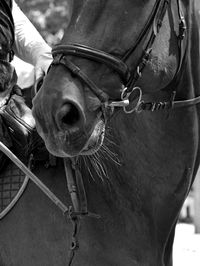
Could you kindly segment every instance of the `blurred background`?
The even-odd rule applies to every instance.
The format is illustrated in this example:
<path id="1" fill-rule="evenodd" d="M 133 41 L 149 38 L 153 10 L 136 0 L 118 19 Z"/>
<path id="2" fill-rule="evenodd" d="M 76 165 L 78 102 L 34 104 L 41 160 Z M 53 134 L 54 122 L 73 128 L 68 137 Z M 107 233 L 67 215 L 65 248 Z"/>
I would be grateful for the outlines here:
<path id="1" fill-rule="evenodd" d="M 68 22 L 66 18 L 70 17 L 68 15 L 69 10 L 68 5 L 69 0 L 16 0 L 16 2 L 23 11 L 32 22 L 41 34 L 50 45 L 52 45 L 58 42 L 61 38 L 63 34 L 63 29 L 67 26 Z"/>
<path id="2" fill-rule="evenodd" d="M 60 42 L 63 35 L 64 29 L 68 24 L 69 13 L 69 5 L 68 7 L 69 0 L 16 0 L 16 2 L 22 10 L 27 16 L 50 46 L 52 46 Z M 13 62 L 12 62 L 16 69 L 18 76 L 18 85 L 23 88 L 27 88 L 33 85 L 34 81 L 34 71 L 32 65 L 27 64 L 15 57 Z"/>
<path id="3" fill-rule="evenodd" d="M 174 246 L 174 250 L 173 254 L 174 258 L 174 266 L 200 266 L 200 171 L 199 171 L 196 179 L 191 191 L 188 196 L 180 213 L 179 220 L 177 225 Z M 68 4 L 69 0 L 16 0 L 16 1 L 20 7 L 36 27 L 47 42 L 52 46 L 60 41 L 63 35 L 64 29 L 68 24 L 69 11 Z M 33 85 L 34 80 L 33 67 L 15 58 L 14 62 L 19 78 L 18 84 L 23 88 L 26 88 Z M 197 10 L 200 10 L 200 0 L 196 0 Z M 200 24 L 200 12 L 199 14 L 199 26 Z"/>

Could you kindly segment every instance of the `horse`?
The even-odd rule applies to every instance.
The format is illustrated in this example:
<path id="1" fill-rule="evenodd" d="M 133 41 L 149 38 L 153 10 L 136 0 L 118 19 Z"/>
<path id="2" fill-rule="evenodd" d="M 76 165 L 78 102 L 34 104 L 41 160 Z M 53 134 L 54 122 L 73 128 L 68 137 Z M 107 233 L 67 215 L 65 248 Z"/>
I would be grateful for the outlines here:
<path id="1" fill-rule="evenodd" d="M 68 265 L 151 266 L 159 265 L 168 266 L 172 265 L 172 252 L 175 229 L 180 210 L 194 180 L 199 163 L 199 81 L 199 36 L 197 18 L 196 0 L 182 0 L 170 1 L 162 0 L 134 1 L 105 0 L 101 1 L 83 0 L 70 0 L 71 18 L 62 40 L 52 51 L 54 59 L 47 75 L 33 100 L 33 112 L 37 130 L 50 154 L 38 162 L 36 157 L 40 155 L 37 151 L 33 161 L 33 172 L 66 206 L 73 205 L 66 216 L 30 181 L 23 195 L 12 210 L 0 221 L 0 265 L 28 266 L 35 265 L 66 265 L 68 260 L 67 251 L 70 247 L 69 260 Z M 39 187 L 44 187 L 40 182 Z"/>
<path id="2" fill-rule="evenodd" d="M 172 250 L 175 227 L 181 207 L 192 185 L 199 163 L 199 106 L 195 104 L 199 102 L 199 37 L 195 5 L 197 1 L 147 1 L 143 2 L 121 1 L 73 1 L 71 21 L 60 44 L 52 50 L 54 60 L 41 88 L 33 101 L 33 111 L 38 132 L 43 139 L 48 150 L 55 156 L 77 158 L 88 199 L 88 207 L 101 215 L 102 221 L 93 221 L 82 231 L 84 235 L 80 236 L 81 250 L 75 261 L 75 265 L 172 265 Z"/>
<path id="3" fill-rule="evenodd" d="M 89 209 L 100 214 L 100 221 L 91 221 L 84 225 L 80 239 L 80 252 L 75 260 L 75 265 L 172 265 L 172 251 L 175 227 L 181 207 L 192 185 L 199 163 L 199 75 L 199 35 L 197 19 L 197 1 L 178 0 L 174 1 L 77 1 L 73 0 L 71 19 L 60 44 L 54 47 L 52 51 L 54 59 L 42 86 L 33 101 L 33 114 L 36 120 L 37 131 L 44 141 L 49 152 L 58 157 L 78 158 L 77 163 L 82 176 L 87 196 Z"/>

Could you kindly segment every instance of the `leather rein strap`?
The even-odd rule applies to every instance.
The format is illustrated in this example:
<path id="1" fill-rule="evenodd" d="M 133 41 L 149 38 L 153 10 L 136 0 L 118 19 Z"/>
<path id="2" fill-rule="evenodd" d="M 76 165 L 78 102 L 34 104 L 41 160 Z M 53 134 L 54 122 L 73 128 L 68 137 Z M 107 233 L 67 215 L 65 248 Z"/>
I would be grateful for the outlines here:
<path id="1" fill-rule="evenodd" d="M 40 190 L 42 190 L 45 195 L 61 210 L 64 215 L 68 214 L 69 216 L 73 215 L 86 216 L 90 216 L 96 218 L 100 218 L 100 216 L 96 214 L 87 211 L 87 206 L 85 205 L 80 210 L 79 207 L 81 205 L 75 203 L 74 199 L 72 197 L 73 208 L 74 206 L 74 212 L 71 207 L 72 206 L 68 207 L 63 203 L 59 200 L 55 194 L 51 192 L 43 182 L 35 176 L 29 168 L 25 166 L 23 162 L 16 157 L 0 140 L 0 149 L 4 154 L 8 156 L 8 158 L 12 161 L 18 166 L 20 170 L 24 172 L 24 174 L 28 176 L 35 184 Z M 71 187 L 71 184 L 70 186 L 74 191 L 76 193 L 82 189 L 84 189 L 80 186 L 77 190 L 76 185 L 78 184 L 74 183 L 74 188 Z M 70 164 L 68 160 L 69 159 L 65 159 L 65 168 L 67 165 L 68 169 L 70 168 Z M 84 203 L 86 203 L 86 200 L 83 200 Z M 79 200 L 79 196 L 75 196 L 78 198 Z M 71 179 L 72 181 L 72 177 L 70 177 Z"/>
<path id="2" fill-rule="evenodd" d="M 112 108 L 117 107 L 122 107 L 126 113 L 139 112 L 145 110 L 149 110 L 153 111 L 190 106 L 200 103 L 200 96 L 187 100 L 175 101 L 175 92 L 172 93 L 168 101 L 160 102 L 144 102 L 142 99 L 142 90 L 136 86 L 137 81 L 142 77 L 143 70 L 149 61 L 150 56 L 154 42 L 161 27 L 163 19 L 165 15 L 171 0 L 157 0 L 147 21 L 142 31 L 138 37 L 135 43 L 125 54 L 121 59 L 114 56 L 103 51 L 79 44 L 69 44 L 65 45 L 63 44 L 55 46 L 52 50 L 52 54 L 54 59 L 51 65 L 62 65 L 68 69 L 71 73 L 75 75 L 87 85 L 95 95 L 99 98 L 103 105 L 108 106 Z M 110 96 L 101 89 L 77 66 L 69 59 L 68 55 L 87 59 L 104 64 L 113 69 L 121 78 L 123 85 L 123 90 L 121 96 L 121 100 L 113 101 L 108 100 Z M 180 5 L 180 0 L 176 0 L 179 20 L 179 33 L 177 37 L 179 52 L 179 60 L 176 73 L 171 83 L 175 81 L 179 75 L 185 52 L 184 46 L 187 41 L 185 34 L 186 32 L 186 23 Z M 126 62 L 147 34 L 150 36 L 148 40 L 135 70 L 130 70 Z M 131 107 L 131 95 L 136 90 L 140 93 L 135 106 Z"/>
<path id="3" fill-rule="evenodd" d="M 100 218 L 100 216 L 93 213 L 89 213 L 87 207 L 87 199 L 84 187 L 82 176 L 80 171 L 78 167 L 77 160 L 74 158 L 68 159 L 70 158 L 64 158 L 64 164 L 67 182 L 69 194 L 70 194 L 73 205 L 73 211 L 74 212 L 70 211 L 70 218 L 72 223 L 73 229 L 69 258 L 68 266 L 69 265 L 70 266 L 71 265 L 75 255 L 76 250 L 79 248 L 78 235 L 80 227 L 80 217 L 87 216 L 91 216 L 95 218 Z"/>
<path id="4" fill-rule="evenodd" d="M 81 174 L 77 167 L 76 161 L 73 160 L 71 165 L 70 159 L 65 157 L 64 161 L 64 165 L 66 173 L 67 183 L 73 206 L 67 207 L 48 187 L 36 176 L 33 173 L 29 168 L 25 166 L 23 162 L 16 157 L 0 140 L 0 149 L 10 160 L 14 162 L 25 175 L 32 180 L 35 185 L 60 209 L 65 217 L 69 218 L 71 220 L 73 228 L 71 240 L 70 252 L 69 255 L 68 266 L 71 265 L 76 251 L 79 247 L 78 238 L 79 229 L 80 225 L 80 218 L 87 216 L 99 219 L 100 217 L 99 215 L 94 213 L 88 212 L 87 207 L 87 201 L 83 183 Z M 74 174 L 72 168 L 75 170 L 75 176 Z M 31 166 L 31 157 L 29 163 Z"/>

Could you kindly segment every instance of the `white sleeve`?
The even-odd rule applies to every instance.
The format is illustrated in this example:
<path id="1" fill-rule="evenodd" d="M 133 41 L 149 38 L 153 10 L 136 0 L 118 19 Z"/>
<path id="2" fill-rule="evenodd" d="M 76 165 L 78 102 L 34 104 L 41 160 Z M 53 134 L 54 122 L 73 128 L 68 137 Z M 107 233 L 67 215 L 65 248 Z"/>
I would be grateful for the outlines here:
<path id="1" fill-rule="evenodd" d="M 44 40 L 40 34 L 18 6 L 15 2 L 14 0 L 13 1 L 13 8 L 12 12 L 15 26 L 15 40 L 14 51 L 17 57 L 18 57 L 24 61 L 33 65 L 36 66 L 38 62 L 42 56 L 50 59 L 50 61 L 52 57 L 51 54 L 51 48 Z"/>

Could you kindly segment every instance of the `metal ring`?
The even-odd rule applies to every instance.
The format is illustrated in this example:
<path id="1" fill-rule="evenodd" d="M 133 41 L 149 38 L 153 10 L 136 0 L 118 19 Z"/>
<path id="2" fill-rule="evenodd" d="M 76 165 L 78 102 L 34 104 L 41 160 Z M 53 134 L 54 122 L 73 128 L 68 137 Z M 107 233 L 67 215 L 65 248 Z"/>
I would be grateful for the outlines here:
<path id="1" fill-rule="evenodd" d="M 136 106 L 132 109 L 128 110 L 128 108 L 126 107 L 130 106 L 130 103 L 129 104 L 128 106 L 124 106 L 123 108 L 125 113 L 129 114 L 135 111 L 136 112 L 138 113 L 142 111 L 140 110 L 139 109 L 140 106 L 142 101 L 141 98 L 142 100 L 142 91 L 140 87 L 134 87 L 131 92 L 126 95 L 126 98 L 129 100 L 130 95 L 135 91 L 137 90 L 139 91 L 139 95 L 138 100 Z M 123 93 L 127 90 L 124 90 L 122 93 L 122 97 L 123 97 Z M 132 101 L 128 101 L 130 102 Z"/>

